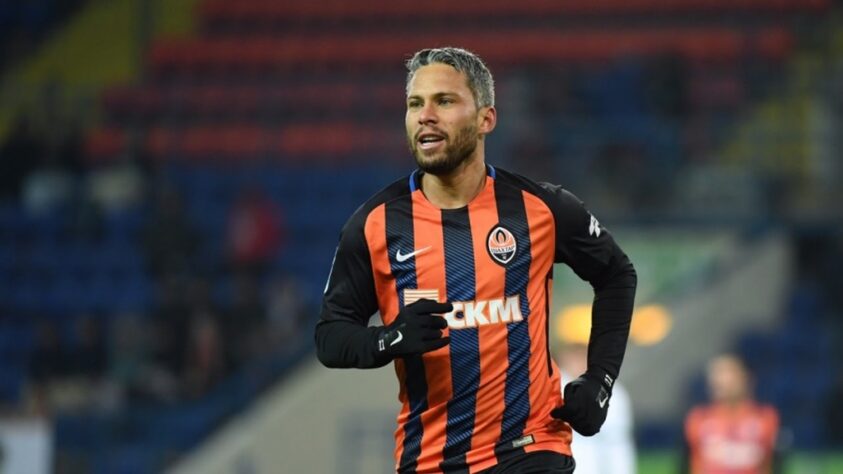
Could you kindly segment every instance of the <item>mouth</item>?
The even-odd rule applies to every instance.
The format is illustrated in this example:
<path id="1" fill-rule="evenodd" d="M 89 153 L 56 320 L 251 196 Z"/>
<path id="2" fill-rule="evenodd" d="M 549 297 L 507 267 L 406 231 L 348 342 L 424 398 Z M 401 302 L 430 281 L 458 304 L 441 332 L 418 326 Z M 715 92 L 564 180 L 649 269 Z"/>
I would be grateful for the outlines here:
<path id="1" fill-rule="evenodd" d="M 417 139 L 418 147 L 423 150 L 427 151 L 436 149 L 444 145 L 445 141 L 445 137 L 444 135 L 432 132 L 426 132 L 418 135 Z"/>

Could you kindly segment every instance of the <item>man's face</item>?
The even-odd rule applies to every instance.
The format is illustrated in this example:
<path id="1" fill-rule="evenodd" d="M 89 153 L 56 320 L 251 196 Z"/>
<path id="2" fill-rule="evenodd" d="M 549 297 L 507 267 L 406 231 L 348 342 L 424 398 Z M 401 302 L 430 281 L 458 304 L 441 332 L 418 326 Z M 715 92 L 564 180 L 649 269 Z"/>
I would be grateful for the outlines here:
<path id="1" fill-rule="evenodd" d="M 448 65 L 436 63 L 419 68 L 409 82 L 405 123 L 409 146 L 420 169 L 434 175 L 445 175 L 450 173 L 474 154 L 481 136 L 492 129 L 487 125 L 489 108 L 478 109 L 465 75 Z"/>
<path id="2" fill-rule="evenodd" d="M 719 357 L 710 363 L 708 369 L 708 382 L 711 398 L 715 401 L 725 403 L 733 403 L 741 401 L 747 398 L 749 394 L 749 384 L 748 377 L 742 364 L 730 357 Z"/>

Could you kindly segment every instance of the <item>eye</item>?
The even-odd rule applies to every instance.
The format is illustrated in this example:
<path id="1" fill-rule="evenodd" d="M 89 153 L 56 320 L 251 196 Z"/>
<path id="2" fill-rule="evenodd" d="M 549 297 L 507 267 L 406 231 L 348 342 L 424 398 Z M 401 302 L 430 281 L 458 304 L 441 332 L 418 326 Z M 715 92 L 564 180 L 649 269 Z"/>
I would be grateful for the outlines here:
<path id="1" fill-rule="evenodd" d="M 449 105 L 454 103 L 454 100 L 448 97 L 443 97 L 439 99 L 439 104 L 442 105 Z"/>
<path id="2" fill-rule="evenodd" d="M 411 109 L 420 107 L 421 106 L 421 102 L 416 100 L 412 101 L 410 101 L 407 103 L 407 107 Z"/>

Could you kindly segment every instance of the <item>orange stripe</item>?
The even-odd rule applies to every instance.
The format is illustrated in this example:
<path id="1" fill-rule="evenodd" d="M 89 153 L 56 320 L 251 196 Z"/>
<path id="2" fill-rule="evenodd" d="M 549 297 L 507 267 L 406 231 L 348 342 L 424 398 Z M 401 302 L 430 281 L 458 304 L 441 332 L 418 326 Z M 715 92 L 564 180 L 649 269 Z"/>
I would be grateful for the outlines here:
<path id="1" fill-rule="evenodd" d="M 447 403 L 452 396 L 449 347 L 445 347 L 423 355 L 428 389 L 428 409 L 422 415 L 423 434 L 418 465 L 418 472 L 437 472 L 442 458 L 442 451 L 446 441 Z M 415 256 L 417 287 L 423 290 L 438 289 L 440 301 L 445 302 L 447 295 L 445 271 L 444 241 L 441 222 L 441 211 L 432 206 L 424 197 L 421 191 L 417 190 L 412 194 L 413 203 L 414 247 L 418 249 L 429 247 L 431 249 Z"/>
<path id="2" fill-rule="evenodd" d="M 384 324 L 390 324 L 398 314 L 398 303 L 396 282 L 392 274 L 386 239 L 386 226 L 385 203 L 374 209 L 367 218 L 364 230 L 372 264 L 375 284 L 379 307 Z"/>
<path id="3" fill-rule="evenodd" d="M 559 370 L 551 363 L 552 375 L 548 374 L 548 358 L 547 309 L 549 305 L 546 277 L 552 268 L 555 250 L 555 221 L 549 208 L 539 197 L 522 191 L 530 234 L 532 258 L 527 293 L 532 311 L 529 318 L 529 330 L 531 343 L 530 360 L 530 403 L 531 411 L 525 433 L 534 433 L 546 431 L 547 421 L 551 419 L 550 412 L 562 403 Z M 564 433 L 555 433 L 556 441 L 552 443 L 553 435 L 548 433 L 547 443 L 558 444 L 557 448 L 570 455 L 570 428 L 565 423 L 558 427 Z M 538 450 L 539 442 L 524 447 L 527 452 Z"/>
<path id="4" fill-rule="evenodd" d="M 469 465 L 475 465 L 494 457 L 494 445 L 501 436 L 501 422 L 500 417 L 504 410 L 504 392 L 507 366 L 504 347 L 507 347 L 507 329 L 505 324 L 478 326 L 479 353 L 480 357 L 480 381 L 476 396 L 475 422 L 471 446 L 472 450 L 467 453 L 466 460 Z M 505 269 L 491 260 L 487 250 L 487 237 L 489 232 L 498 222 L 498 216 L 494 190 L 494 180 L 487 179 L 486 190 L 469 204 L 468 211 L 474 249 L 476 284 L 476 300 L 490 300 L 504 297 Z M 486 308 L 483 314 L 489 314 Z"/>
<path id="5" fill-rule="evenodd" d="M 367 218 L 364 228 L 364 232 L 370 255 L 380 313 L 384 324 L 390 324 L 398 312 L 397 288 L 391 270 L 386 239 L 385 204 L 382 204 L 371 211 Z M 404 363 L 400 360 L 396 360 L 394 366 L 399 384 L 399 396 L 402 406 L 397 418 L 398 427 L 395 432 L 395 458 L 397 463 L 401 456 L 403 449 L 403 443 L 405 435 L 403 427 L 409 415 L 410 410 L 408 397 L 406 391 Z"/>

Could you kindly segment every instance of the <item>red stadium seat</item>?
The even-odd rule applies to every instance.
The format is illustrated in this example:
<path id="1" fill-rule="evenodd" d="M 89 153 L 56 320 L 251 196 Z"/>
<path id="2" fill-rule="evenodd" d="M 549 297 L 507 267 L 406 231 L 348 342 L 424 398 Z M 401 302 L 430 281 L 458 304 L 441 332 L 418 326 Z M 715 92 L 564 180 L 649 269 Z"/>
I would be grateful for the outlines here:
<path id="1" fill-rule="evenodd" d="M 86 158 L 92 162 L 100 162 L 114 159 L 124 151 L 126 146 L 126 135 L 125 131 L 114 128 L 102 128 L 94 130 L 87 135 L 84 147 Z"/>
<path id="2" fill-rule="evenodd" d="M 249 0 L 244 1 L 208 0 L 201 4 L 200 14 L 209 22 L 261 22 L 326 20 L 345 21 L 358 19 L 367 20 L 391 20 L 405 18 L 419 19 L 428 18 L 460 18 L 473 19 L 495 17 L 531 16 L 535 17 L 600 15 L 613 16 L 628 14 L 691 14 L 711 12 L 774 12 L 815 11 L 827 9 L 832 0 L 592 0 L 586 1 L 564 0 L 465 0 L 457 2 L 446 0 L 429 0 L 421 4 L 411 0 L 352 2 L 336 0 L 306 2 L 302 1 Z"/>
<path id="3" fill-rule="evenodd" d="M 692 59 L 715 60 L 730 60 L 747 55 L 758 55 L 767 59 L 780 59 L 790 48 L 792 35 L 786 28 L 766 27 L 753 32 L 743 32 L 727 27 L 673 28 L 656 29 L 598 30 L 522 30 L 505 33 L 492 31 L 469 32 L 388 34 L 378 33 L 363 35 L 293 35 L 281 38 L 201 39 L 156 44 L 150 56 L 153 67 L 163 71 L 184 70 L 210 71 L 227 70 L 288 70 L 324 68 L 328 66 L 366 66 L 395 64 L 395 59 L 426 46 L 441 44 L 460 45 L 478 52 L 495 67 L 528 63 L 557 63 L 561 61 L 603 61 L 626 56 L 647 56 L 675 54 Z"/>

